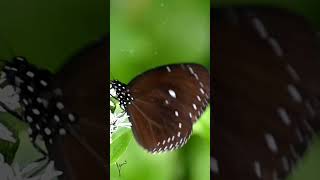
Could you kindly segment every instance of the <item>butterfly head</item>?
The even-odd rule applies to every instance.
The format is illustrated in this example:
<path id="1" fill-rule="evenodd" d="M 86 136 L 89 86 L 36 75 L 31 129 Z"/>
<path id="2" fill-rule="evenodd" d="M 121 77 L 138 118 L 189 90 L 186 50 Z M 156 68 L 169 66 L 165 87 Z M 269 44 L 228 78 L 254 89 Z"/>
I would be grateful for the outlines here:
<path id="1" fill-rule="evenodd" d="M 110 84 L 110 91 L 111 95 L 117 99 L 120 103 L 120 107 L 123 109 L 126 109 L 127 105 L 132 103 L 133 99 L 134 99 L 131 94 L 126 84 L 123 83 L 117 80 L 112 80 Z"/>

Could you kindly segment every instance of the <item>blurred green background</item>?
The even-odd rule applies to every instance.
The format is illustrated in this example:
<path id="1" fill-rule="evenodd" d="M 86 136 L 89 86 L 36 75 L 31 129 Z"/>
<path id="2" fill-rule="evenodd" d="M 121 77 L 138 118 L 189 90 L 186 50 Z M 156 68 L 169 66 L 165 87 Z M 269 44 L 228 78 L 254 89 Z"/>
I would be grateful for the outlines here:
<path id="1" fill-rule="evenodd" d="M 243 6 L 253 5 L 281 7 L 287 8 L 301 15 L 305 16 L 306 20 L 313 25 L 316 31 L 320 31 L 320 13 L 319 9 L 320 5 L 320 1 L 316 0 L 294 0 L 296 1 L 288 0 L 230 0 L 216 0 L 212 1 L 213 7 L 230 6 L 230 5 Z M 287 179 L 292 180 L 319 180 L 320 178 L 319 165 L 320 167 L 320 138 L 318 137 L 314 139 L 314 143 L 310 148 L 306 155 L 298 165 L 296 169 L 292 175 Z"/>
<path id="2" fill-rule="evenodd" d="M 162 65 L 173 63 L 192 62 L 201 64 L 205 66 L 209 69 L 210 59 L 210 0 L 205 0 L 111 0 L 110 32 L 111 42 L 110 53 L 111 79 L 117 79 L 125 83 L 127 83 L 137 75 L 151 68 Z M 118 180 L 205 180 L 209 179 L 210 173 L 210 159 L 209 126 L 210 114 L 208 110 L 197 123 L 190 140 L 184 147 L 176 151 L 162 154 L 152 155 L 141 148 L 132 137 L 127 150 L 124 154 L 118 161 L 119 164 L 127 162 L 120 170 L 122 176 L 119 176 L 117 167 L 115 165 L 111 166 L 111 180 Z"/>

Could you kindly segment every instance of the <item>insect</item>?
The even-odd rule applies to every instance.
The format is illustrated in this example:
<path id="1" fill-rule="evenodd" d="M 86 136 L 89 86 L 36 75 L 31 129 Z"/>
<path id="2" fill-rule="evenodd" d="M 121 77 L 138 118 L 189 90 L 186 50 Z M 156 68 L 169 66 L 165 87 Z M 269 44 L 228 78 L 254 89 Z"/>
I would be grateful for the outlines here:
<path id="1" fill-rule="evenodd" d="M 44 157 L 55 161 L 56 168 L 63 171 L 63 175 L 58 180 L 66 179 L 70 180 L 77 179 L 106 179 L 107 175 L 104 145 L 107 138 L 104 127 L 105 123 L 105 103 L 101 100 L 107 90 L 101 81 L 98 82 L 90 80 L 98 78 L 102 79 L 107 71 L 103 65 L 107 55 L 105 51 L 107 47 L 105 39 L 96 43 L 88 48 L 83 49 L 80 53 L 73 57 L 55 74 L 37 67 L 31 64 L 24 58 L 20 57 L 16 57 L 11 61 L 5 64 L 3 70 L 7 79 L 6 83 L 13 86 L 19 95 L 21 107 L 22 111 L 13 111 L 7 108 L 6 109 L 12 114 L 29 125 L 29 136 L 36 149 L 44 155 Z M 39 146 L 37 142 L 37 138 L 43 140 L 46 146 L 47 152 Z"/>
<path id="2" fill-rule="evenodd" d="M 312 138 L 319 130 L 319 114 L 320 76 L 319 72 L 320 64 L 317 60 L 317 48 L 314 34 L 303 18 L 283 9 L 265 8 L 231 8 L 212 9 L 213 16 L 213 33 L 217 35 L 213 39 L 213 52 L 215 59 L 213 59 L 213 102 L 215 106 L 213 115 L 214 119 L 212 133 L 213 141 L 211 159 L 211 171 L 213 179 L 222 180 L 236 179 L 259 180 L 273 180 L 285 178 L 293 171 L 297 163 L 302 157 L 312 142 Z"/>
<path id="3" fill-rule="evenodd" d="M 190 137 L 192 130 L 192 124 L 198 120 L 207 106 L 209 102 L 210 93 L 209 88 L 209 72 L 203 66 L 196 64 L 187 64 L 174 64 L 157 67 L 145 72 L 131 80 L 128 85 L 116 80 L 111 81 L 111 92 L 114 97 L 119 100 L 121 107 L 129 114 L 129 120 L 132 124 L 132 130 L 135 138 L 140 145 L 149 152 L 153 153 L 157 153 L 174 150 L 184 145 Z"/>

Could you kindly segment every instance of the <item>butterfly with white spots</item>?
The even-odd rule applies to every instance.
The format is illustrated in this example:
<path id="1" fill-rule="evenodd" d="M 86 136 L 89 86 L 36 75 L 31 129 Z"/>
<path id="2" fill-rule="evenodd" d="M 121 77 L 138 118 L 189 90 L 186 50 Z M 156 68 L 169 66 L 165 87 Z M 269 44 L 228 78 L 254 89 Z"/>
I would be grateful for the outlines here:
<path id="1" fill-rule="evenodd" d="M 135 138 L 140 145 L 149 152 L 155 154 L 174 150 L 179 148 L 186 144 L 192 133 L 192 126 L 201 116 L 208 105 L 210 96 L 210 90 L 209 71 L 203 65 L 188 63 L 176 64 L 165 65 L 151 69 L 137 76 L 127 85 L 116 80 L 111 81 L 111 86 L 112 96 L 119 100 L 121 108 L 128 113 L 130 122 L 132 123 L 132 129 Z"/>
<path id="2" fill-rule="evenodd" d="M 214 93 L 213 97 L 214 111 L 213 116 L 215 120 L 213 123 L 212 140 L 211 172 L 213 173 L 213 179 L 222 180 L 238 179 L 255 180 L 275 180 L 287 177 L 302 157 L 312 142 L 312 138 L 320 129 L 319 113 L 320 81 L 319 75 L 320 64 L 315 38 L 315 34 L 303 18 L 283 9 L 267 8 L 249 8 L 231 8 L 212 9 L 213 29 L 213 85 Z"/>

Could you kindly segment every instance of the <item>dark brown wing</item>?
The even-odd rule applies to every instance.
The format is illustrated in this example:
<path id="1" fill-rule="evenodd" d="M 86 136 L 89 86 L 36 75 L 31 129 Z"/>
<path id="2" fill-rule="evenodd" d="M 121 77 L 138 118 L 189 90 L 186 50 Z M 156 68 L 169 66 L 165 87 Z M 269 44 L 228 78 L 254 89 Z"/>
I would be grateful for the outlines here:
<path id="1" fill-rule="evenodd" d="M 107 80 L 107 70 L 108 66 L 107 61 L 108 44 L 109 40 L 105 38 L 102 42 L 96 43 L 89 48 L 84 49 L 77 55 L 72 58 L 71 61 L 64 65 L 60 72 L 57 73 L 56 80 L 57 86 L 62 88 L 63 96 L 65 107 L 72 112 L 76 113 L 80 119 L 78 124 L 73 127 L 79 136 L 78 139 L 68 133 L 65 137 L 59 137 L 52 147 L 49 147 L 50 156 L 55 160 L 57 168 L 63 171 L 64 175 L 59 179 L 68 180 L 107 179 L 107 156 L 106 151 L 107 136 L 106 123 L 106 115 L 107 88 L 106 84 Z M 90 151 L 93 150 L 96 152 L 100 159 L 99 159 Z M 89 146 L 91 150 L 88 150 L 87 144 Z M 78 140 L 82 141 L 80 144 Z"/>
<path id="2" fill-rule="evenodd" d="M 146 72 L 134 79 L 128 86 L 134 99 L 131 105 L 128 105 L 129 118 L 132 123 L 132 129 L 135 137 L 142 146 L 149 151 L 154 152 L 160 152 L 175 149 L 183 145 L 187 141 L 191 134 L 192 129 L 192 125 L 200 116 L 208 104 L 210 95 L 209 88 L 209 72 L 202 66 L 195 64 L 182 64 L 178 65 L 169 65 L 156 68 Z"/>
<path id="3" fill-rule="evenodd" d="M 214 102 L 213 145 L 212 167 L 214 179 L 220 180 L 239 179 L 256 180 L 260 179 L 269 180 L 286 177 L 293 168 L 298 159 L 302 156 L 309 144 L 315 130 L 319 127 L 314 119 L 319 119 L 315 114 L 315 105 L 313 101 L 319 93 L 319 73 L 316 69 L 320 69 L 320 64 L 316 60 L 314 36 L 302 18 L 291 14 L 284 10 L 266 8 L 256 9 L 237 9 L 228 9 L 212 10 L 215 18 L 214 27 L 213 45 Z"/>

